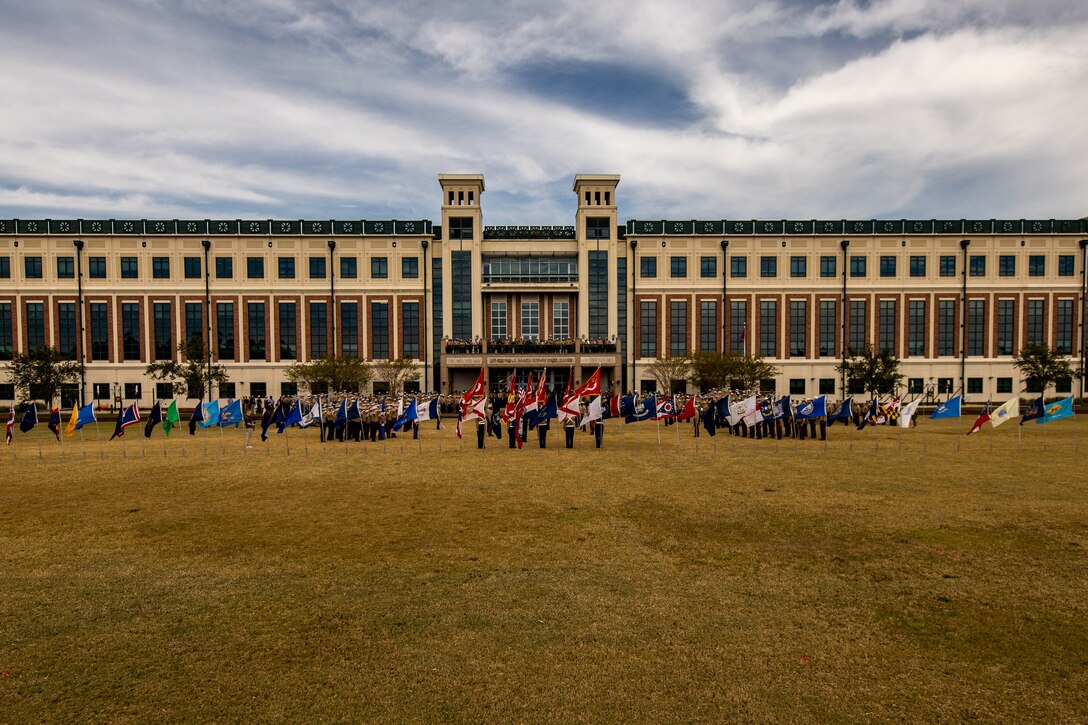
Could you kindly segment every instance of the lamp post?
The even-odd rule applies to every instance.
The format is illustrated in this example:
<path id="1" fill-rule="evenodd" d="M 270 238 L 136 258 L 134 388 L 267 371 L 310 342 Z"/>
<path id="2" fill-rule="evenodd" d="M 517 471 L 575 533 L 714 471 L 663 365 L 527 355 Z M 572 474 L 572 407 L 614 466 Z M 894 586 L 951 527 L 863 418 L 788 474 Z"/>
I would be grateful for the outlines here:
<path id="1" fill-rule="evenodd" d="M 80 373 L 80 380 L 79 403 L 81 408 L 84 403 L 86 382 L 85 365 L 85 333 L 82 284 L 82 251 L 85 243 L 81 240 L 74 240 L 73 244 L 76 250 L 77 280 L 78 338 L 77 342 L 78 348 L 78 358 L 81 364 Z"/>
<path id="2" fill-rule="evenodd" d="M 842 284 L 841 307 L 841 357 L 842 361 L 841 378 L 842 400 L 846 401 L 847 395 L 846 370 L 847 354 L 847 252 L 850 243 L 849 240 L 841 240 L 840 245 L 842 252 Z"/>
<path id="3" fill-rule="evenodd" d="M 336 357 L 336 318 L 335 295 L 335 278 L 334 255 L 336 244 L 335 240 L 328 240 L 329 256 L 330 301 L 330 309 L 329 313 L 330 327 L 330 339 L 329 348 L 332 353 L 331 357 Z"/>
<path id="4" fill-rule="evenodd" d="M 635 255 L 638 243 L 637 239 L 632 239 L 629 243 L 631 251 L 631 261 L 630 266 L 632 273 L 632 291 L 631 300 L 632 304 L 631 325 L 631 334 L 629 339 L 632 343 L 628 345 L 631 362 L 631 372 L 629 392 L 635 392 L 635 387 L 636 383 L 635 376 L 635 363 L 637 352 L 635 344 L 637 338 L 635 334 L 635 320 L 639 319 L 635 313 L 640 309 L 637 297 L 637 282 L 638 270 L 637 259 Z"/>
<path id="5" fill-rule="evenodd" d="M 965 376 L 966 370 L 967 338 L 967 329 L 966 325 L 967 313 L 967 302 L 968 248 L 971 242 L 968 238 L 960 241 L 963 257 L 962 283 L 961 300 L 961 384 L 960 393 L 966 398 Z"/>
<path id="6" fill-rule="evenodd" d="M 208 400 L 211 401 L 213 393 L 212 388 L 212 312 L 210 294 L 210 250 L 211 244 L 210 240 L 204 239 L 201 243 L 204 249 L 205 288 L 207 323 L 206 327 L 207 333 L 206 351 L 208 386 Z"/>
<path id="7" fill-rule="evenodd" d="M 722 322 L 721 326 L 722 332 L 722 352 L 724 356 L 729 353 L 729 346 L 727 322 L 729 313 L 729 309 L 727 297 L 728 262 L 727 251 L 729 244 L 729 240 L 721 240 L 720 244 L 722 252 Z"/>
<path id="8" fill-rule="evenodd" d="M 1088 268 L 1086 264 L 1088 260 L 1088 239 L 1081 239 L 1079 243 L 1082 259 L 1081 320 L 1081 398 L 1085 397 L 1085 378 L 1088 371 L 1088 325 L 1085 324 L 1088 317 Z"/>
<path id="9" fill-rule="evenodd" d="M 427 337 L 427 322 L 428 306 L 427 301 L 428 293 L 427 250 L 429 245 L 428 240 L 424 239 L 421 242 L 423 261 L 424 298 L 420 318 L 422 326 L 422 336 L 423 342 L 421 346 L 421 357 L 428 362 L 430 357 L 426 355 Z M 428 382 L 428 369 L 429 365 L 426 361 L 423 366 L 423 373 L 424 377 L 423 386 L 423 391 L 429 391 Z"/>

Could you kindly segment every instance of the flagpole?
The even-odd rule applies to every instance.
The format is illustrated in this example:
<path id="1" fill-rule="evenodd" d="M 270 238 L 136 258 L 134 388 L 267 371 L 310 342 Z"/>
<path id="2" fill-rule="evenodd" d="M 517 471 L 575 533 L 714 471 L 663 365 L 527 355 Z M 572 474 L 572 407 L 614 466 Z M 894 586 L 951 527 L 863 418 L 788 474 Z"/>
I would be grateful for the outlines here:
<path id="1" fill-rule="evenodd" d="M 657 428 L 657 434 L 659 453 L 661 452 L 661 446 L 662 448 L 661 439 L 660 422 L 660 418 L 656 416 L 656 409 L 655 412 L 655 421 Z M 655 402 L 656 405 L 656 399 Z"/>
<path id="2" fill-rule="evenodd" d="M 104 449 L 101 445 L 101 436 L 100 425 L 96 418 L 95 425 L 97 441 L 99 445 L 100 459 L 104 461 Z"/>
<path id="3" fill-rule="evenodd" d="M 1022 423 L 1018 423 L 1017 427 L 1018 435 L 1018 452 L 1022 452 Z"/>
<path id="4" fill-rule="evenodd" d="M 85 445 L 85 440 L 83 435 L 82 428 L 79 430 L 81 442 L 81 447 L 83 454 L 84 459 L 87 460 L 87 455 Z"/>

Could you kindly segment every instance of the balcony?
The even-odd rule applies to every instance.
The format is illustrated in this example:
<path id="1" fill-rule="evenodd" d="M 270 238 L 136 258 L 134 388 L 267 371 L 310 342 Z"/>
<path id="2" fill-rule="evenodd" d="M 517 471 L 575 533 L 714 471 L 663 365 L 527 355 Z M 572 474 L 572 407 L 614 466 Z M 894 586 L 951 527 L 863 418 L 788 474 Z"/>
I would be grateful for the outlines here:
<path id="1" fill-rule="evenodd" d="M 564 366 L 593 365 L 608 366 L 621 364 L 616 340 L 590 340 L 576 339 L 554 340 L 479 340 L 473 341 L 445 340 L 443 360 L 447 367 L 473 367 L 478 366 L 521 367 L 559 365 Z"/>
<path id="2" fill-rule="evenodd" d="M 553 284 L 578 283 L 578 257 L 570 256 L 539 257 L 485 256 L 482 261 L 482 282 L 489 285 L 516 284 Z"/>

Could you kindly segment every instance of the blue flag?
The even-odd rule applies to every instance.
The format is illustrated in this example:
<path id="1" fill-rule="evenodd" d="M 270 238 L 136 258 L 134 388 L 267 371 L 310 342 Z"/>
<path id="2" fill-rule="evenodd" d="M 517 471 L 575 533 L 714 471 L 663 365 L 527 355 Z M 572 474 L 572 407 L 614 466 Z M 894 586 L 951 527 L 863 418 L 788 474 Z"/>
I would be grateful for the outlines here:
<path id="1" fill-rule="evenodd" d="M 702 411 L 701 416 L 703 425 L 708 435 L 712 437 L 716 435 L 717 426 L 716 415 L 716 405 L 710 404 Z"/>
<path id="2" fill-rule="evenodd" d="M 195 431 L 198 424 L 202 424 L 205 419 L 203 403 L 202 400 L 198 400 L 197 404 L 193 411 L 188 424 L 190 435 L 195 435 Z"/>
<path id="3" fill-rule="evenodd" d="M 1046 423 L 1066 418 L 1074 417 L 1074 413 L 1073 404 L 1074 398 L 1071 396 L 1045 405 L 1043 415 L 1035 421 L 1039 424 Z"/>
<path id="4" fill-rule="evenodd" d="M 109 440 L 119 437 L 123 437 L 125 428 L 140 421 L 138 410 L 135 401 L 132 405 L 121 410 L 116 421 L 115 429 Z"/>
<path id="5" fill-rule="evenodd" d="M 440 418 L 439 399 L 436 397 L 430 401 L 428 411 L 430 420 L 436 420 Z"/>
<path id="6" fill-rule="evenodd" d="M 88 404 L 79 409 L 75 430 L 80 430 L 85 425 L 91 423 L 97 423 L 97 419 L 94 410 L 93 403 L 88 403 Z"/>
<path id="7" fill-rule="evenodd" d="M 218 423 L 220 416 L 220 408 L 218 400 L 212 400 L 205 404 L 203 413 L 204 419 L 200 424 L 202 428 L 208 428 Z"/>
<path id="8" fill-rule="evenodd" d="M 852 406 L 853 402 L 852 397 L 842 402 L 839 407 L 832 415 L 828 416 L 828 425 L 832 425 L 836 421 L 842 421 L 848 426 L 853 416 Z"/>
<path id="9" fill-rule="evenodd" d="M 162 409 L 160 401 L 156 400 L 155 404 L 149 414 L 147 422 L 145 426 L 144 433 L 144 438 L 150 438 L 154 427 L 162 422 Z"/>
<path id="10" fill-rule="evenodd" d="M 1032 401 L 1022 416 L 1021 415 L 1020 425 L 1022 425 L 1029 420 L 1042 418 L 1044 414 L 1044 399 L 1041 394 L 1040 397 Z"/>
<path id="11" fill-rule="evenodd" d="M 415 397 L 410 405 L 406 408 L 401 416 L 397 419 L 393 425 L 393 431 L 399 431 L 406 425 L 417 419 L 417 399 Z"/>
<path id="12" fill-rule="evenodd" d="M 796 419 L 800 420 L 805 419 L 813 419 L 826 416 L 826 396 L 822 395 L 808 403 L 798 406 L 795 415 Z"/>
<path id="13" fill-rule="evenodd" d="M 961 396 L 958 395 L 943 403 L 939 404 L 930 417 L 932 419 L 953 418 L 957 418 L 961 416 Z"/>
<path id="14" fill-rule="evenodd" d="M 630 423 L 651 420 L 656 417 L 658 405 L 655 396 L 651 395 L 638 406 L 636 406 L 634 413 L 625 417 L 625 423 Z"/>
<path id="15" fill-rule="evenodd" d="M 357 399 L 348 407 L 346 415 L 346 420 L 356 420 L 361 419 L 361 413 Z"/>
<path id="16" fill-rule="evenodd" d="M 38 423 L 38 419 L 36 407 L 32 402 L 24 412 L 19 427 L 20 431 L 24 433 L 28 432 Z"/>
<path id="17" fill-rule="evenodd" d="M 300 400 L 296 400 L 283 422 L 284 427 L 301 423 L 303 419 L 303 415 L 302 405 Z"/>
<path id="18" fill-rule="evenodd" d="M 220 413 L 218 421 L 219 427 L 225 427 L 231 425 L 236 425 L 243 421 L 243 417 L 240 400 L 234 400 L 227 405 Z"/>

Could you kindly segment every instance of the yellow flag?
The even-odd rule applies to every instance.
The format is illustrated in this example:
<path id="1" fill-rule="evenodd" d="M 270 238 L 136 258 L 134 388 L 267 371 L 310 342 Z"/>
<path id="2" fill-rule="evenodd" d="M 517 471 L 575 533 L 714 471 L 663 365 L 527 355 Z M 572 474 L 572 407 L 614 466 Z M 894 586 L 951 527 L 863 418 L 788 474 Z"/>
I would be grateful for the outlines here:
<path id="1" fill-rule="evenodd" d="M 78 405 L 73 403 L 73 410 L 69 421 L 65 428 L 65 435 L 68 437 L 73 437 L 78 418 Z"/>

